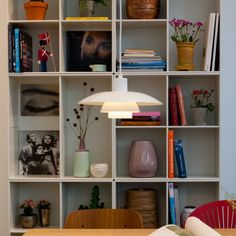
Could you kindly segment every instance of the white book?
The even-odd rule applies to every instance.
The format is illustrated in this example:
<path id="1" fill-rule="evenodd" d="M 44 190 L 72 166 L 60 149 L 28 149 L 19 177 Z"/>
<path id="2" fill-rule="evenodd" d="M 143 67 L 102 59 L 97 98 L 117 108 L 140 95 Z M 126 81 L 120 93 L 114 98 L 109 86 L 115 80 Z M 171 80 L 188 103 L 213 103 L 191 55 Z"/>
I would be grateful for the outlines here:
<path id="1" fill-rule="evenodd" d="M 205 45 L 203 55 L 203 70 L 206 71 L 210 71 L 211 61 L 212 56 L 213 42 L 214 31 L 215 19 L 216 13 L 210 13 L 207 24 L 206 33 L 205 41 Z"/>
<path id="2" fill-rule="evenodd" d="M 151 236 L 179 236 L 183 235 L 188 236 L 220 236 L 220 234 L 206 224 L 204 223 L 199 219 L 195 217 L 188 217 L 185 225 L 185 229 L 179 227 L 179 226 L 171 224 L 172 225 L 166 225 L 156 230 L 150 234 L 148 235 Z"/>
<path id="3" fill-rule="evenodd" d="M 176 223 L 179 227 L 180 225 L 180 214 L 179 203 L 178 188 L 176 187 L 174 187 L 174 192 L 175 206 L 176 219 Z"/>
<path id="4" fill-rule="evenodd" d="M 219 23 L 219 13 L 216 13 L 215 24 L 214 36 L 213 43 L 213 53 L 212 58 L 211 71 L 215 71 L 216 54 L 216 53 L 218 41 Z"/>

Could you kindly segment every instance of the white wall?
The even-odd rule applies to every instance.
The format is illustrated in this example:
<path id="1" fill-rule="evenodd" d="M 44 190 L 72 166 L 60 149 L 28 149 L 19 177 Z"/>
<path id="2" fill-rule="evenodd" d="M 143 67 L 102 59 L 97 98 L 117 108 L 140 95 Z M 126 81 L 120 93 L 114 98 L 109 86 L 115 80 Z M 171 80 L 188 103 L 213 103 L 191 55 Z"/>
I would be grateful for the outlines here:
<path id="1" fill-rule="evenodd" d="M 221 184 L 223 188 L 221 192 L 221 198 L 224 198 L 224 193 L 225 189 L 230 192 L 236 193 L 236 148 L 235 150 L 236 142 L 236 72 L 236 27 L 235 29 L 236 16 L 235 12 L 236 6 L 236 0 L 222 0 L 221 28 L 221 76 L 221 121 L 221 175 L 222 179 Z"/>

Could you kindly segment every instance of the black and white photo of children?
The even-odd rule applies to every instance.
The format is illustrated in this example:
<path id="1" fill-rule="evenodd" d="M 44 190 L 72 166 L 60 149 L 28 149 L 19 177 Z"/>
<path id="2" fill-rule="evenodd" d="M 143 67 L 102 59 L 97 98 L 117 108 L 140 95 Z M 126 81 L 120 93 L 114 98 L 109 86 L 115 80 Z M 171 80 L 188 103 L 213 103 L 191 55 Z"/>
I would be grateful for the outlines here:
<path id="1" fill-rule="evenodd" d="M 59 131 L 20 131 L 19 134 L 19 175 L 59 175 L 59 163 L 60 159 L 59 150 Z"/>

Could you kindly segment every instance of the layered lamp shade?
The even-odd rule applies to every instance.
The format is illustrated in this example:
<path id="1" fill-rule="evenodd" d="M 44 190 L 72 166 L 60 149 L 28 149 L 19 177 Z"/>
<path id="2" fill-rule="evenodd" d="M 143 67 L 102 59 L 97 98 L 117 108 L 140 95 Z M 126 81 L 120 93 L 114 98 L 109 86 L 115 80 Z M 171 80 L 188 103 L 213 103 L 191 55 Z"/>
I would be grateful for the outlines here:
<path id="1" fill-rule="evenodd" d="M 122 72 L 121 56 L 122 24 L 122 1 L 120 1 L 120 21 L 119 44 L 119 56 L 120 72 L 118 78 L 113 78 L 112 85 L 112 91 L 102 92 L 94 94 L 85 98 L 78 102 L 79 104 L 88 105 L 95 105 L 102 106 L 101 111 L 103 113 L 108 113 L 108 118 L 132 118 L 132 114 L 140 111 L 138 106 L 151 106 L 162 105 L 162 102 L 148 95 L 142 93 L 136 92 L 129 92 L 128 90 L 127 79 L 123 77 Z"/>
<path id="2" fill-rule="evenodd" d="M 113 79 L 112 86 L 112 91 L 100 92 L 87 97 L 78 102 L 80 104 L 87 105 L 91 105 L 102 106 L 101 113 L 108 113 L 108 118 L 132 118 L 132 114 L 135 112 L 139 112 L 139 106 L 153 106 L 162 105 L 162 102 L 161 102 L 155 98 L 140 92 L 128 92 L 127 79 L 121 75 L 117 78 Z"/>

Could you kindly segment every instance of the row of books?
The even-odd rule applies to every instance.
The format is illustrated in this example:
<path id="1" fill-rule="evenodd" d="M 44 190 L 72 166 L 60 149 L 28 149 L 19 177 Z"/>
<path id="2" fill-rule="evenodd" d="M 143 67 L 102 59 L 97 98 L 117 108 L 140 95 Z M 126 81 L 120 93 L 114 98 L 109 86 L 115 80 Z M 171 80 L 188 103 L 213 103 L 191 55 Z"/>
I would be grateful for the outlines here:
<path id="1" fill-rule="evenodd" d="M 173 182 L 169 182 L 168 184 L 169 208 L 170 223 L 173 224 L 180 226 L 180 216 L 179 201 L 179 197 L 177 185 L 176 187 Z"/>
<path id="2" fill-rule="evenodd" d="M 121 119 L 119 122 L 120 125 L 125 126 L 154 126 L 159 125 L 161 124 L 160 117 L 160 112 L 158 111 L 150 111 L 146 112 L 143 112 L 133 113 L 132 119 Z"/>
<path id="3" fill-rule="evenodd" d="M 127 49 L 123 52 L 122 56 L 121 61 L 122 70 L 128 71 L 129 70 L 145 70 L 158 70 L 162 71 L 166 70 L 166 60 L 165 60 L 159 55 L 158 55 L 156 50 L 148 49 Z M 120 69 L 119 66 L 119 58 L 118 61 L 118 70 Z"/>
<path id="4" fill-rule="evenodd" d="M 206 71 L 212 71 L 219 70 L 219 60 L 218 62 L 219 54 L 219 17 L 220 19 L 219 13 L 210 13 L 208 19 L 206 30 L 205 44 L 203 52 L 203 70 Z"/>
<path id="5" fill-rule="evenodd" d="M 187 121 L 186 116 L 184 99 L 182 91 L 181 85 L 178 84 L 174 87 L 170 87 L 169 90 L 169 121 L 170 125 L 176 126 L 180 125 L 185 126 L 187 125 Z"/>
<path id="6" fill-rule="evenodd" d="M 8 55 L 9 59 L 8 60 L 9 68 L 9 72 L 32 72 L 33 70 L 33 62 L 32 41 L 32 37 L 24 31 L 23 32 L 20 28 L 16 28 L 12 25 L 9 25 L 8 28 Z"/>
<path id="7" fill-rule="evenodd" d="M 168 133 L 168 178 L 173 178 L 175 177 L 175 173 L 178 173 L 178 177 L 181 178 L 186 178 L 187 176 L 185 160 L 183 145 L 183 141 L 181 139 L 175 140 L 174 137 L 174 130 L 169 130 Z M 177 171 L 175 171 L 175 167 L 177 167 Z M 176 161 L 176 165 L 175 163 Z"/>

